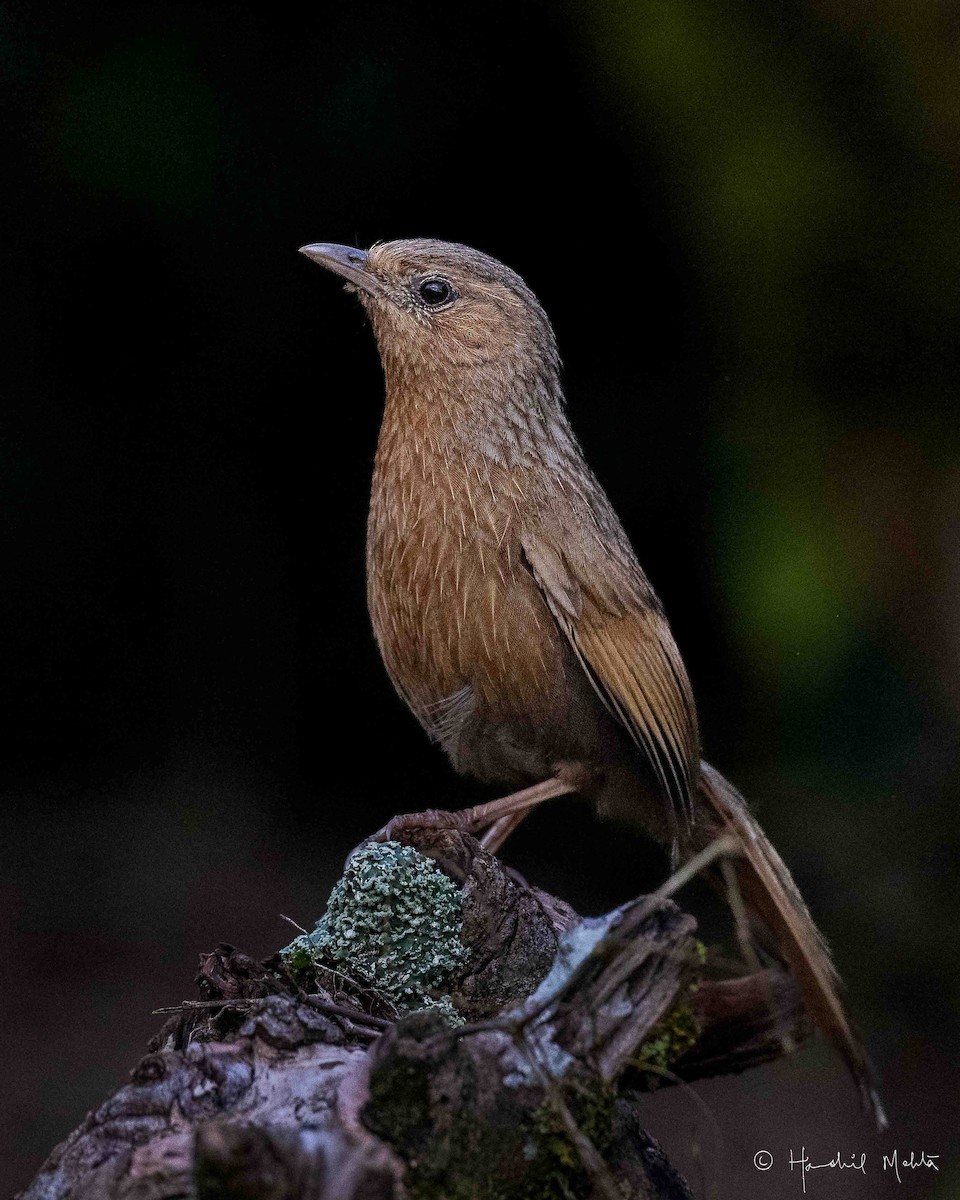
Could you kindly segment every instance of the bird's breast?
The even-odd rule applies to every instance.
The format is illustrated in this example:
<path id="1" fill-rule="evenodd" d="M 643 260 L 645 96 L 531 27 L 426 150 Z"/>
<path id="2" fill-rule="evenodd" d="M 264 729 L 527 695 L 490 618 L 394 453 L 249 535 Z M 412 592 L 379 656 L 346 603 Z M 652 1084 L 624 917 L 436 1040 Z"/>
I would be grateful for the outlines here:
<path id="1" fill-rule="evenodd" d="M 374 629 L 384 661 L 397 690 L 428 730 L 443 741 L 451 726 L 470 721 L 475 728 L 523 727 L 562 724 L 565 719 L 565 646 L 521 553 L 520 538 L 528 498 L 519 472 L 486 460 L 472 462 L 465 456 L 405 452 L 399 455 L 382 437 L 375 469 L 368 534 L 368 598 Z"/>

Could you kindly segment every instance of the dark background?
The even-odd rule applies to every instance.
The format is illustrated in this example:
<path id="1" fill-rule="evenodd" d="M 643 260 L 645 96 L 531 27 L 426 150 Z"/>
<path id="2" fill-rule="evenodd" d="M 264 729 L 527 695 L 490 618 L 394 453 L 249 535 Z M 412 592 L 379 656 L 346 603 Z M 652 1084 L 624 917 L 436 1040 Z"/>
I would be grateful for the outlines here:
<path id="1" fill-rule="evenodd" d="M 849 0 L 663 0 L 653 3 L 372 6 L 0 5 L 3 395 L 0 411 L 0 655 L 3 797 L 0 885 L 4 1076 L 0 1187 L 22 1187 L 48 1150 L 127 1075 L 159 1021 L 150 1009 L 191 995 L 196 954 L 223 939 L 264 956 L 291 938 L 280 912 L 312 925 L 347 851 L 394 812 L 473 801 L 392 694 L 367 626 L 363 569 L 366 498 L 381 404 L 380 368 L 358 304 L 295 250 L 305 242 L 432 236 L 473 243 L 520 270 L 555 320 L 573 421 L 666 606 L 698 693 L 707 754 L 750 796 L 829 937 L 882 1075 L 893 1130 L 875 1137 L 837 1060 L 816 1046 L 773 1068 L 649 1100 L 649 1125 L 704 1196 L 799 1195 L 783 1158 L 804 1144 L 814 1160 L 865 1149 L 869 1176 L 820 1172 L 807 1188 L 815 1196 L 957 1196 L 958 1118 L 956 864 L 960 827 L 960 434 L 956 414 L 960 247 L 960 105 L 957 10 L 930 0 L 874 7 Z M 646 844 L 563 802 L 531 819 L 509 852 L 530 878 L 593 913 L 655 886 L 667 867 Z M 878 1153 L 938 1153 L 941 1170 L 882 1176 Z M 777 1156 L 767 1175 L 751 1165 L 760 1147 Z"/>

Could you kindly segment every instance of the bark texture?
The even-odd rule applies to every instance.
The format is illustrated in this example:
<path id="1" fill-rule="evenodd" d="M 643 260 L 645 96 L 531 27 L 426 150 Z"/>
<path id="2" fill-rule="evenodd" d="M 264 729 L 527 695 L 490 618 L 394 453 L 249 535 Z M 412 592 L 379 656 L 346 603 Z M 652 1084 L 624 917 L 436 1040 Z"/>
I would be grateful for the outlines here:
<path id="1" fill-rule="evenodd" d="M 515 879 L 468 834 L 425 828 L 406 831 L 402 840 L 430 857 L 461 890 L 466 961 L 445 986 L 466 1024 L 453 1026 L 440 1010 L 401 1014 L 370 982 L 322 965 L 298 972 L 280 955 L 260 964 L 226 944 L 201 957 L 197 982 L 202 998 L 177 1005 L 124 1086 L 97 1109 L 52 1153 L 22 1200 L 161 1200 L 233 1197 L 256 1200 L 497 1200 L 585 1197 L 687 1200 L 690 1190 L 637 1121 L 637 1093 L 685 1079 L 743 1069 L 774 1058 L 808 1031 L 791 977 L 774 968 L 734 979 L 705 980 L 693 920 L 660 894 L 642 897 L 600 918 L 580 919 L 565 903 Z"/>

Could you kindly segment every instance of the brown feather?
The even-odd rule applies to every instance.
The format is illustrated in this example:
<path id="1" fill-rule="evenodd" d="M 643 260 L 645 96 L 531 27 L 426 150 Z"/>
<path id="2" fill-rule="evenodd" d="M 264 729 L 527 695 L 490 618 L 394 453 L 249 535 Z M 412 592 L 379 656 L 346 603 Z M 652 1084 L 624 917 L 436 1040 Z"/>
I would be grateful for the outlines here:
<path id="1" fill-rule="evenodd" d="M 371 317 L 386 377 L 386 407 L 376 456 L 368 533 L 368 598 L 376 638 L 398 693 L 459 770 L 502 785 L 533 785 L 573 765 L 601 811 L 630 815 L 657 836 L 694 851 L 728 828 L 743 848 L 736 869 L 741 892 L 754 917 L 769 930 L 796 975 L 810 1012 L 842 1053 L 879 1123 L 883 1119 L 863 1046 L 843 1007 L 831 958 L 787 870 L 734 789 L 699 758 L 698 723 L 689 680 L 664 614 L 608 499 L 587 465 L 566 418 L 553 333 L 547 317 L 523 281 L 500 263 L 464 246 L 421 240 L 380 244 L 366 254 L 348 247 L 313 246 L 306 252 L 351 280 Z M 449 297 L 434 312 L 418 290 L 423 279 L 446 281 Z"/>
<path id="2" fill-rule="evenodd" d="M 623 603 L 605 605 L 587 590 L 590 585 L 575 578 L 563 557 L 540 530 L 538 537 L 521 536 L 524 553 L 550 610 L 573 649 L 579 663 L 606 707 L 623 724 L 647 759 L 677 815 L 688 825 L 692 816 L 691 793 L 699 761 L 698 731 L 688 679 L 668 626 L 657 609 L 650 604 L 647 580 Z"/>
<path id="3" fill-rule="evenodd" d="M 814 923 L 790 873 L 736 789 L 708 763 L 702 764 L 699 794 L 715 819 L 702 822 L 693 845 L 698 850 L 720 832 L 732 832 L 743 852 L 736 864 L 737 882 L 748 909 L 770 931 L 784 960 L 789 964 L 798 983 L 808 1013 L 841 1054 L 859 1088 L 863 1105 L 871 1112 L 880 1131 L 887 1127 L 887 1120 L 875 1086 L 874 1074 L 860 1035 L 847 1014 L 839 992 L 841 984 L 825 940 Z"/>

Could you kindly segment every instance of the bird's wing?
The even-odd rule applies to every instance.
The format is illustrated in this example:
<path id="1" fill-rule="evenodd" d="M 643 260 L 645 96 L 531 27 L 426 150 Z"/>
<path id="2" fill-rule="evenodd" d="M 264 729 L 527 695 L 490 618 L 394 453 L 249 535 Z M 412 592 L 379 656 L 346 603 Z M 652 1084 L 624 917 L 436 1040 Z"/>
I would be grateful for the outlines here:
<path id="1" fill-rule="evenodd" d="M 543 530 L 521 539 L 526 561 L 548 607 L 603 703 L 623 724 L 646 757 L 676 813 L 688 825 L 692 814 L 691 801 L 699 768 L 699 735 L 694 702 L 685 667 L 656 597 L 618 527 L 612 540 L 591 539 L 591 548 L 583 553 L 583 537 L 556 537 L 557 529 Z M 578 548 L 573 554 L 558 546 Z"/>

